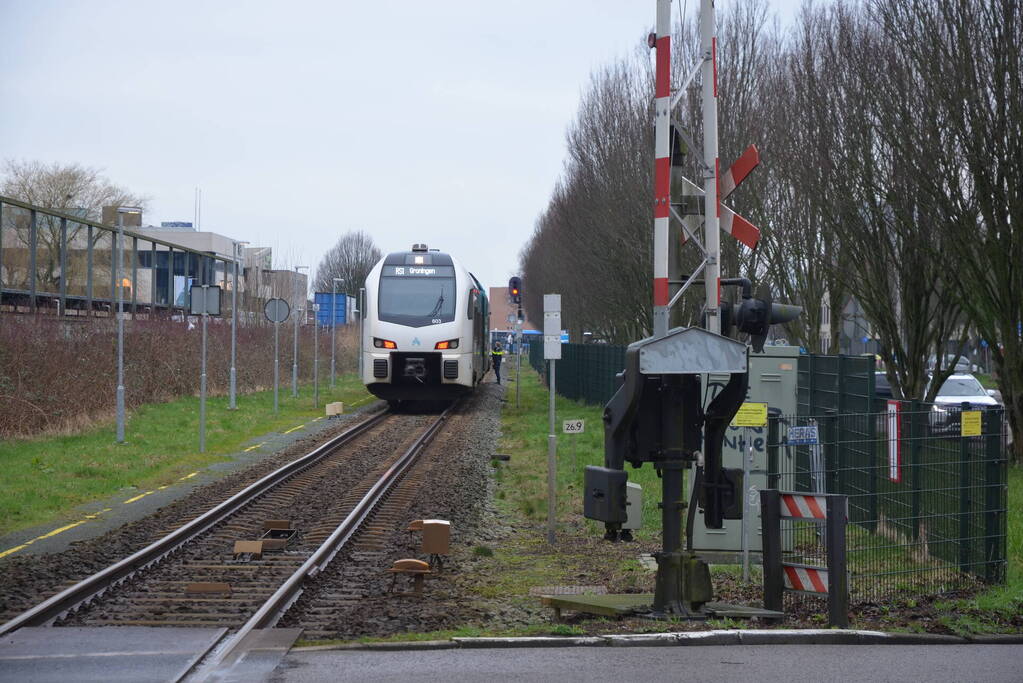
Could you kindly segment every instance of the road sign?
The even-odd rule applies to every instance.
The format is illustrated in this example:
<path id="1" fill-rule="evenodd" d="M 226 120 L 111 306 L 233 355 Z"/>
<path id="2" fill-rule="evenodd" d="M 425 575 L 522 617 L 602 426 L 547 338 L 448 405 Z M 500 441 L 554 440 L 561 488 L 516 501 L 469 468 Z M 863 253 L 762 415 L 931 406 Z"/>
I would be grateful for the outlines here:
<path id="1" fill-rule="evenodd" d="M 193 284 L 190 289 L 190 295 L 189 300 L 190 308 L 189 313 L 193 315 L 220 315 L 221 311 L 221 286 L 206 286 Z"/>
<path id="2" fill-rule="evenodd" d="M 286 300 L 279 298 L 274 298 L 267 301 L 264 308 L 264 312 L 268 322 L 279 323 L 286 321 L 290 314 L 290 307 Z"/>
<path id="3" fill-rule="evenodd" d="M 584 433 L 585 424 L 585 420 L 579 419 L 574 420 L 567 420 L 563 421 L 563 433 L 574 434 L 579 434 Z"/>
<path id="4" fill-rule="evenodd" d="M 543 299 L 544 307 L 544 359 L 551 360 L 561 360 L 561 296 L 557 294 L 545 294 Z"/>
<path id="5" fill-rule="evenodd" d="M 767 403 L 759 402 L 745 402 L 740 407 L 732 421 L 730 426 L 737 427 L 764 427 L 767 423 Z"/>

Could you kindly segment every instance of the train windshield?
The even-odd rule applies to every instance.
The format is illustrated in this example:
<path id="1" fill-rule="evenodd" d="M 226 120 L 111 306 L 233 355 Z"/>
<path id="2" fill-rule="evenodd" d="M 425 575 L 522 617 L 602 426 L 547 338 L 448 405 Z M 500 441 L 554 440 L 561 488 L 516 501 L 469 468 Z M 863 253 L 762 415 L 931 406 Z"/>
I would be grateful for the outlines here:
<path id="1" fill-rule="evenodd" d="M 453 321 L 455 317 L 456 285 L 453 269 L 449 265 L 450 277 L 439 273 L 422 276 L 414 274 L 404 275 L 384 275 L 380 278 L 378 318 L 382 321 L 417 327 Z M 437 271 L 444 267 L 418 270 Z"/>

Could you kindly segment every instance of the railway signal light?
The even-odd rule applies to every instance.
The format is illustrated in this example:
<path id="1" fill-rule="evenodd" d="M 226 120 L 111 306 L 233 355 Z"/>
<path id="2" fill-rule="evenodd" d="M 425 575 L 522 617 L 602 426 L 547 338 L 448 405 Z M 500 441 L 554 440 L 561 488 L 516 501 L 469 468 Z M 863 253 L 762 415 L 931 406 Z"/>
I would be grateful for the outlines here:
<path id="1" fill-rule="evenodd" d="M 784 323 L 793 320 L 801 314 L 802 310 L 801 306 L 773 303 L 770 291 L 766 286 L 762 286 L 758 292 L 758 298 L 747 298 L 743 300 L 738 308 L 734 313 L 736 327 L 741 331 L 750 335 L 752 348 L 758 352 L 762 351 L 771 324 Z"/>
<path id="2" fill-rule="evenodd" d="M 521 304 L 521 278 L 517 276 L 514 276 L 510 278 L 508 286 L 509 293 L 512 303 Z"/>

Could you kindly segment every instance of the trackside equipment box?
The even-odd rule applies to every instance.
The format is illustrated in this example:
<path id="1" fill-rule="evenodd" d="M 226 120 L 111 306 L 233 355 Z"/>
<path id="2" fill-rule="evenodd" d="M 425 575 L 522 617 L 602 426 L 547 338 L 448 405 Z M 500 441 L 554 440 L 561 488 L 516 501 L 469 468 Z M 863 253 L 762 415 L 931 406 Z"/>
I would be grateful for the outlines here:
<path id="1" fill-rule="evenodd" d="M 783 415 L 795 415 L 797 411 L 797 393 L 799 348 L 794 346 L 765 346 L 762 353 L 749 352 L 749 383 L 746 402 L 767 403 L 769 412 L 779 412 Z M 743 499 L 748 503 L 745 508 L 746 522 L 750 525 L 748 537 L 750 552 L 760 553 L 762 546 L 759 491 L 767 487 L 767 427 L 729 427 L 726 431 L 722 453 L 723 467 L 743 469 L 743 457 L 749 457 L 752 448 L 752 460 L 749 464 L 750 476 L 744 483 Z M 707 529 L 703 523 L 703 515 L 696 515 L 693 531 L 693 548 L 697 551 L 741 552 L 743 524 L 742 519 L 726 519 L 721 529 Z M 729 377 L 711 374 L 708 378 L 708 403 Z M 784 460 L 787 449 L 781 449 L 780 458 Z M 790 465 L 782 461 L 781 466 L 783 470 Z M 751 495 L 756 504 L 748 504 Z M 691 473 L 688 486 L 693 486 Z"/>

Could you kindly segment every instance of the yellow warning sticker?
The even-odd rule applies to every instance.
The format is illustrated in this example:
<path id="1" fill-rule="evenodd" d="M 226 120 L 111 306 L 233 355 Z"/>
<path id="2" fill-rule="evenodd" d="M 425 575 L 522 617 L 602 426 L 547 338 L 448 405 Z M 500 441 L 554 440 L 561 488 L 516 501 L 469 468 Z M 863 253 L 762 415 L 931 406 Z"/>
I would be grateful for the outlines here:
<path id="1" fill-rule="evenodd" d="M 982 434 L 981 419 L 981 411 L 963 411 L 961 414 L 961 436 L 965 437 L 972 436 L 979 436 Z"/>
<path id="2" fill-rule="evenodd" d="M 736 427 L 764 427 L 767 423 L 767 412 L 768 404 L 765 402 L 745 402 L 741 406 L 731 422 L 731 426 Z"/>

